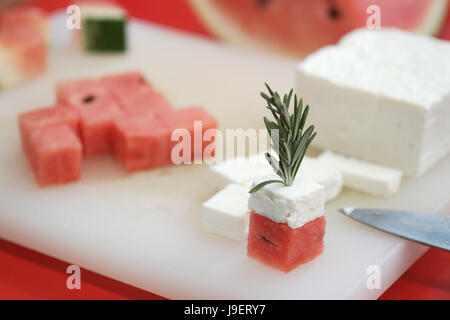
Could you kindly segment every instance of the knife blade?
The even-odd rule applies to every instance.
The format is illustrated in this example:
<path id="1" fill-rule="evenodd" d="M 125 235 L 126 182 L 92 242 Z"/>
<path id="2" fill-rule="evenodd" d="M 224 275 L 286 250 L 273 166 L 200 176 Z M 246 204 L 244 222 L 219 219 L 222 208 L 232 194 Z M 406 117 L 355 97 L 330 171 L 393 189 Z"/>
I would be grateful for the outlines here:
<path id="1" fill-rule="evenodd" d="M 346 207 L 338 210 L 349 217 L 360 222 L 391 234 L 426 245 L 434 247 L 450 252 L 450 217 L 440 215 L 398 211 L 370 209 Z"/>

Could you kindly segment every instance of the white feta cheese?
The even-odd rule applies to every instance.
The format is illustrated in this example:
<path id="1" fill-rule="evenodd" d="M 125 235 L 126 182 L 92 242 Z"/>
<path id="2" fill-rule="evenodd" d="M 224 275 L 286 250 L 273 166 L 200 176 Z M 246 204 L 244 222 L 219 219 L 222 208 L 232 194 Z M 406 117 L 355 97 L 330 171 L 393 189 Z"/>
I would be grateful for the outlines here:
<path id="1" fill-rule="evenodd" d="M 210 182 L 216 189 L 221 189 L 231 183 L 240 184 L 246 186 L 250 186 L 253 179 L 262 176 L 272 174 L 273 170 L 265 159 L 263 154 L 258 154 L 247 157 L 240 157 L 235 159 L 227 160 L 222 163 L 210 166 L 209 169 L 211 173 L 210 178 Z"/>
<path id="2" fill-rule="evenodd" d="M 394 29 L 369 30 L 362 29 L 353 32 L 343 38 L 338 45 L 325 47 L 308 57 L 298 66 L 296 90 L 311 107 L 309 121 L 315 124 L 319 133 L 313 143 L 322 148 L 402 170 L 406 175 L 421 176 L 438 161 L 450 152 L 450 44 L 447 42 Z"/>
<path id="3" fill-rule="evenodd" d="M 334 199 L 339 195 L 342 190 L 343 184 L 343 177 L 341 172 L 331 167 L 323 165 L 316 160 L 318 159 L 304 158 L 300 167 L 298 174 L 296 178 L 300 181 L 311 182 L 316 182 L 324 187 L 325 197 L 326 202 L 330 201 Z"/>
<path id="4" fill-rule="evenodd" d="M 239 184 L 250 188 L 253 181 L 259 177 L 275 174 L 265 158 L 263 154 L 256 154 L 244 159 L 244 157 L 226 161 L 222 163 L 215 165 L 209 167 L 211 173 L 209 181 L 212 187 L 219 190 L 231 183 Z M 337 170 L 326 166 L 320 165 L 315 158 L 305 157 L 302 162 L 298 175 L 299 180 L 304 181 L 317 182 L 325 187 L 325 201 L 329 201 L 334 199 L 338 196 L 342 189 L 343 184 L 342 179 L 342 174 Z"/>
<path id="5" fill-rule="evenodd" d="M 248 234 L 249 214 L 248 205 L 249 193 L 249 189 L 240 185 L 230 184 L 207 201 L 202 206 L 202 227 L 208 232 L 223 236 L 235 240 L 245 240 Z"/>
<path id="6" fill-rule="evenodd" d="M 320 155 L 318 160 L 322 165 L 331 167 L 342 172 L 344 183 L 344 185 L 350 188 L 365 192 L 370 194 L 388 196 L 398 192 L 402 177 L 402 172 L 395 169 L 374 164 L 355 159 L 349 158 L 327 151 Z"/>
<path id="7" fill-rule="evenodd" d="M 278 223 L 285 223 L 291 228 L 298 228 L 311 221 L 323 215 L 324 215 L 324 205 L 325 195 L 323 186 L 313 182 L 303 181 L 296 179 L 292 186 L 286 186 L 280 183 L 270 184 L 259 190 L 251 194 L 248 203 L 249 209 Z M 279 180 L 279 177 L 271 175 L 259 178 L 254 181 L 252 187 L 260 183 L 269 180 Z"/>

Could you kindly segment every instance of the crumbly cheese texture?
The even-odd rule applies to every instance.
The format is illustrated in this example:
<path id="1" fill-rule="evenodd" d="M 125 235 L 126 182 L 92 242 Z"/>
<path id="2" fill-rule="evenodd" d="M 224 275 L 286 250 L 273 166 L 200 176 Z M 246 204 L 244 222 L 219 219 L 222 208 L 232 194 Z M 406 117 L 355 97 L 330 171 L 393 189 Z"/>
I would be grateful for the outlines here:
<path id="1" fill-rule="evenodd" d="M 324 215 L 324 206 L 325 198 L 324 187 L 318 183 L 303 181 L 296 179 L 292 186 L 286 186 L 280 183 L 270 184 L 251 194 L 248 203 L 249 209 L 278 223 L 285 223 L 291 228 L 296 229 L 317 218 Z M 255 186 L 262 182 L 269 180 L 280 179 L 276 176 L 265 176 L 255 180 L 252 186 Z"/>
<path id="2" fill-rule="evenodd" d="M 243 186 L 235 184 L 230 184 L 207 201 L 202 206 L 202 226 L 205 231 L 219 235 L 234 240 L 245 240 L 248 233 L 249 216 L 248 201 L 250 195 L 247 188 Z"/>
<path id="3" fill-rule="evenodd" d="M 210 166 L 210 180 L 211 186 L 219 190 L 231 183 L 239 184 L 250 188 L 254 180 L 260 177 L 274 174 L 273 170 L 265 158 L 263 154 L 257 154 L 246 158 L 242 157 L 233 160 L 229 160 L 216 165 Z M 340 193 L 342 189 L 343 183 L 342 175 L 339 171 L 329 167 L 321 165 L 316 159 L 305 157 L 302 162 L 297 178 L 301 181 L 306 181 L 319 183 L 325 187 L 325 200 L 330 201 L 336 198 Z"/>
<path id="4" fill-rule="evenodd" d="M 324 166 L 328 166 L 340 171 L 343 176 L 345 186 L 354 189 L 374 195 L 389 196 L 397 192 L 401 183 L 402 175 L 402 171 L 391 168 L 370 163 L 356 159 L 350 158 L 327 151 L 319 156 L 318 161 Z"/>
<path id="5" fill-rule="evenodd" d="M 361 29 L 353 32 L 343 38 L 338 45 L 324 47 L 304 60 L 298 67 L 296 88 L 298 92 L 311 107 L 309 120 L 315 124 L 319 133 L 314 142 L 317 146 L 351 156 L 402 170 L 406 175 L 421 176 L 450 151 L 450 44 L 441 40 L 393 29 L 370 30 Z"/>

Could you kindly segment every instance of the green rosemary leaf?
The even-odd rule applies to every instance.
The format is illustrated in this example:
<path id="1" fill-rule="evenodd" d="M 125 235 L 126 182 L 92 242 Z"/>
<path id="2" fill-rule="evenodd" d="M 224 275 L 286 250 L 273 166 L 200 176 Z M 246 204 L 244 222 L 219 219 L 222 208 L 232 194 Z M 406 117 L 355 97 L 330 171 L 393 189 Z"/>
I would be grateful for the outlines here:
<path id="1" fill-rule="evenodd" d="M 307 117 L 309 112 L 309 106 L 308 104 L 305 108 L 305 109 L 302 115 L 299 127 L 302 128 L 304 127 L 306 120 Z"/>
<path id="2" fill-rule="evenodd" d="M 287 101 L 286 104 L 287 109 L 289 109 L 290 104 L 293 92 L 293 89 L 291 89 L 288 95 Z"/>
<path id="3" fill-rule="evenodd" d="M 272 130 L 278 130 L 278 127 L 275 122 L 270 121 L 267 117 L 264 117 L 264 121 L 265 125 L 270 137 L 272 136 Z"/>
<path id="4" fill-rule="evenodd" d="M 278 160 L 267 152 L 266 157 L 267 160 L 276 173 L 283 181 L 275 180 L 269 183 L 280 182 L 290 186 L 293 182 L 308 148 L 312 141 L 315 137 L 314 126 L 310 126 L 306 131 L 303 131 L 309 111 L 309 105 L 307 105 L 303 111 L 303 99 L 294 94 L 292 88 L 289 93 L 284 95 L 282 100 L 279 93 L 271 89 L 269 85 L 265 83 L 267 89 L 269 94 L 261 92 L 261 96 L 267 103 L 267 109 L 269 109 L 275 121 L 271 121 L 264 116 L 264 122 L 271 138 L 271 144 L 274 151 L 278 156 Z M 253 193 L 268 184 L 263 183 L 252 189 Z M 292 96 L 294 96 L 293 114 L 289 113 L 290 104 L 292 100 Z"/>
<path id="5" fill-rule="evenodd" d="M 296 148 L 293 158 L 295 159 L 299 159 L 299 157 L 301 154 L 301 152 L 306 151 L 306 146 L 310 137 L 313 132 L 314 128 L 314 126 L 310 126 L 305 132 L 302 136 L 298 145 Z"/>
<path id="6" fill-rule="evenodd" d="M 274 170 L 277 175 L 281 175 L 282 173 L 278 163 L 276 160 L 270 153 L 266 152 L 265 155 L 266 158 L 269 163 Z"/>
<path id="7" fill-rule="evenodd" d="M 267 185 L 275 183 L 279 183 L 284 184 L 284 181 L 280 180 L 267 180 L 269 181 L 265 181 L 257 185 L 250 190 L 249 193 L 253 193 L 261 189 Z"/>
<path id="8" fill-rule="evenodd" d="M 268 84 L 266 82 L 265 85 L 269 92 L 272 97 L 274 94 L 272 90 Z"/>

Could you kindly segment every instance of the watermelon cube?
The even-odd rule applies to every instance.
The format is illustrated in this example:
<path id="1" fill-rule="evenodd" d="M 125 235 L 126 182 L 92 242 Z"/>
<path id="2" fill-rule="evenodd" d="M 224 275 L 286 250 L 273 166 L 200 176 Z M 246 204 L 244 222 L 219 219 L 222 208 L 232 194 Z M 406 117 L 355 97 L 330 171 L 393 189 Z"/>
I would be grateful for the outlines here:
<path id="1" fill-rule="evenodd" d="M 8 29 L 0 32 L 0 90 L 6 88 L 17 85 L 38 75 L 45 71 L 46 65 L 46 59 L 47 51 L 45 41 L 38 32 L 24 28 L 17 29 Z"/>
<path id="2" fill-rule="evenodd" d="M 285 272 L 288 272 L 300 265 L 313 259 L 323 251 L 323 239 L 325 232 L 325 220 L 324 216 L 319 217 L 307 223 L 300 228 L 292 229 L 285 223 L 278 223 L 266 217 L 251 211 L 250 218 L 247 252 L 248 256 L 258 260 L 263 263 Z"/>
<path id="3" fill-rule="evenodd" d="M 113 127 L 114 119 L 122 114 L 122 110 L 110 99 L 106 98 L 97 100 L 100 103 L 94 103 L 91 105 L 87 105 L 83 108 L 79 109 L 80 117 L 80 121 L 81 135 L 84 148 L 84 153 L 86 156 L 99 155 L 111 152 L 111 136 Z"/>
<path id="4" fill-rule="evenodd" d="M 108 92 L 102 82 L 97 79 L 81 79 L 72 81 L 60 82 L 56 84 L 56 96 L 59 103 L 65 104 L 79 109 L 88 105 L 105 103 L 109 104 L 111 99 Z"/>
<path id="5" fill-rule="evenodd" d="M 34 170 L 36 179 L 39 185 L 44 186 L 75 181 L 79 180 L 80 176 L 82 160 L 82 146 L 78 137 L 70 126 L 66 125 L 56 125 L 33 130 L 30 139 L 30 159 L 32 167 Z"/>
<path id="6" fill-rule="evenodd" d="M 82 20 L 82 24 L 81 33 L 79 37 L 80 44 L 83 49 L 89 52 L 124 52 L 126 49 L 126 39 L 127 13 L 124 9 L 111 3 L 102 3 L 86 3 L 81 6 Z"/>
<path id="7" fill-rule="evenodd" d="M 16 6 L 5 10 L 0 13 L 0 30 L 4 30 L 21 29 L 26 28 L 38 32 L 45 41 L 48 37 L 48 19 L 46 14 L 43 10 L 38 7 L 32 6 Z"/>
<path id="8" fill-rule="evenodd" d="M 154 90 L 149 84 L 143 84 L 132 88 L 123 88 L 117 89 L 115 95 L 123 109 L 133 113 L 144 113 L 163 112 L 170 111 L 172 107 L 162 94 Z"/>
<path id="9" fill-rule="evenodd" d="M 22 143 L 23 148 L 28 155 L 29 153 L 30 137 L 33 130 L 44 128 L 51 126 L 66 124 L 74 133 L 79 134 L 79 117 L 78 113 L 75 109 L 62 105 L 58 105 L 58 106 L 40 109 L 27 112 L 20 114 L 18 119 L 19 121 L 19 127 L 21 135 Z"/>
<path id="10" fill-rule="evenodd" d="M 321 253 L 323 249 L 323 239 L 325 231 L 324 205 L 325 195 L 323 186 L 313 182 L 308 182 L 297 179 L 290 187 L 280 183 L 269 184 L 250 195 L 248 206 L 251 211 L 247 249 L 248 256 L 256 259 L 270 266 L 285 272 L 289 272 L 298 266 L 311 260 Z M 280 180 L 279 176 L 265 176 L 254 181 L 252 187 L 269 180 Z"/>
<path id="11" fill-rule="evenodd" d="M 184 155 L 184 148 L 179 153 L 176 146 L 181 143 L 185 143 L 181 138 L 177 141 L 171 141 L 171 149 L 174 154 L 170 153 L 168 161 L 179 165 L 179 161 L 175 161 L 172 156 L 180 157 L 187 160 L 185 163 L 190 163 L 193 161 L 201 161 L 203 158 L 203 153 L 208 145 L 215 142 L 204 142 L 203 137 L 206 130 L 213 129 L 217 129 L 217 121 L 206 111 L 200 107 L 190 107 L 183 109 L 164 112 L 159 112 L 157 115 L 161 120 L 169 129 L 171 136 L 174 130 L 180 129 L 184 130 L 190 138 L 188 142 L 190 146 L 189 155 Z"/>
<path id="12" fill-rule="evenodd" d="M 170 164 L 167 159 L 170 152 L 170 134 L 168 128 L 162 124 L 160 120 L 153 114 L 145 114 L 141 115 L 129 113 L 126 113 L 123 117 L 117 118 L 114 123 L 112 139 L 113 143 L 113 152 L 115 157 L 124 167 L 126 171 L 130 172 L 163 166 Z"/>
<path id="13" fill-rule="evenodd" d="M 140 72 L 135 71 L 131 72 L 124 73 L 111 75 L 101 78 L 101 81 L 110 93 L 110 94 L 114 94 L 116 89 L 131 89 L 147 83 L 143 75 Z"/>

